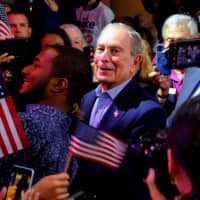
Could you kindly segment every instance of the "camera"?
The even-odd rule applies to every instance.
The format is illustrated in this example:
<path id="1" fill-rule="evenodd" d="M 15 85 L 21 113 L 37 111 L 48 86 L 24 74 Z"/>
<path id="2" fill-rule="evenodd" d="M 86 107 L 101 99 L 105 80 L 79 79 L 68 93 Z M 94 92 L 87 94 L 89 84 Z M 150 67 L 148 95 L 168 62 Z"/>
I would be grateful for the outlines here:
<path id="1" fill-rule="evenodd" d="M 170 42 L 169 51 L 167 57 L 168 61 L 168 65 L 172 67 L 173 68 L 180 68 L 192 66 L 200 66 L 200 39 L 189 39 L 191 40 L 175 41 L 171 43 Z"/>
<path id="2" fill-rule="evenodd" d="M 136 143 L 132 144 L 131 149 L 133 153 L 134 159 L 134 163 L 139 166 L 137 166 L 138 172 L 142 178 L 146 178 L 147 177 L 149 168 L 154 168 L 156 173 L 156 184 L 161 192 L 167 197 L 171 199 L 177 194 L 178 194 L 177 190 L 174 185 L 171 184 L 170 177 L 168 173 L 167 156 L 167 131 L 163 130 L 153 130 L 151 131 L 146 133 L 141 136 Z"/>
<path id="3" fill-rule="evenodd" d="M 166 155 L 167 145 L 167 133 L 163 130 L 151 130 L 153 131 L 144 134 L 140 137 L 136 143 L 132 144 L 131 149 L 134 153 L 136 159 L 140 165 L 139 169 L 141 169 L 141 172 L 140 172 L 143 177 L 146 177 L 148 173 L 148 169 L 150 168 L 154 168 L 156 170 L 167 170 L 167 159 Z"/>
<path id="4" fill-rule="evenodd" d="M 165 48 L 164 44 L 158 44 L 156 50 L 156 64 L 158 71 L 162 74 L 168 75 L 171 73 L 171 69 L 177 69 L 190 67 L 195 66 L 200 67 L 200 39 L 190 39 L 186 40 L 176 41 L 171 42 L 168 49 L 165 49 Z"/>

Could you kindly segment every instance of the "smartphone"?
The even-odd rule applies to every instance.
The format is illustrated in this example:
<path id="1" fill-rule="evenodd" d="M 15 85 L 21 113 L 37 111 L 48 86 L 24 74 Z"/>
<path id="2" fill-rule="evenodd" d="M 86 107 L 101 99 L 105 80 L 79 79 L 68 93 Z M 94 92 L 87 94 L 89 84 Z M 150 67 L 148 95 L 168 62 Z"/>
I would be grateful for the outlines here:
<path id="1" fill-rule="evenodd" d="M 191 66 L 200 66 L 200 39 L 189 39 L 191 40 L 175 41 L 171 43 L 170 44 L 169 49 L 169 53 L 168 60 L 170 66 L 171 64 L 172 68 L 185 68 Z"/>
<path id="2" fill-rule="evenodd" d="M 30 44 L 29 39 L 21 38 L 14 38 L 16 39 L 12 39 L 0 40 L 0 55 L 7 52 L 10 55 L 12 55 L 16 57 L 17 58 L 21 57 L 25 57 L 28 53 L 29 52 Z"/>
<path id="3" fill-rule="evenodd" d="M 165 53 L 165 45 L 163 43 L 159 43 L 158 45 L 157 43 L 156 50 L 156 67 L 157 69 L 161 74 L 168 75 L 171 73 L 171 70 L 168 64 L 168 60 Z"/>
<path id="4" fill-rule="evenodd" d="M 20 165 L 14 165 L 12 168 L 9 181 L 7 188 L 7 194 L 5 199 L 9 198 L 12 200 L 21 200 L 23 195 L 27 189 L 29 189 L 32 185 L 34 175 L 34 171 L 32 168 L 28 168 Z"/>

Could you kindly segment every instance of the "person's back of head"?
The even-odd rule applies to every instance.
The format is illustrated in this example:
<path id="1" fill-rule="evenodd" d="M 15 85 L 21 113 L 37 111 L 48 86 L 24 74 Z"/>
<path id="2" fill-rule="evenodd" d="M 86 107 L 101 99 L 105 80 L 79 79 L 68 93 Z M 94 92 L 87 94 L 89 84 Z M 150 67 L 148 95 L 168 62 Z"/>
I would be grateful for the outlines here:
<path id="1" fill-rule="evenodd" d="M 99 2 L 101 0 L 81 0 L 81 5 L 85 7 L 87 9 L 91 9 L 91 7 L 96 6 Z"/>
<path id="2" fill-rule="evenodd" d="M 59 53 L 52 62 L 52 73 L 55 76 L 66 78 L 68 81 L 68 95 L 72 104 L 75 103 L 80 103 L 80 101 L 83 95 L 91 89 L 92 83 L 92 69 L 89 61 L 85 54 L 79 50 L 74 48 L 65 48 L 53 46 L 50 46 L 46 48 L 55 48 Z"/>
<path id="3" fill-rule="evenodd" d="M 171 125 L 168 131 L 169 132 L 168 141 L 169 149 L 171 149 L 173 157 L 177 164 L 182 167 L 188 176 L 192 183 L 194 189 L 199 189 L 200 185 L 200 165 L 197 161 L 200 154 L 200 95 L 185 102 L 179 109 L 176 113 L 174 117 Z"/>
<path id="4" fill-rule="evenodd" d="M 42 49 L 49 45 L 62 45 L 66 47 L 71 47 L 71 44 L 70 39 L 66 33 L 63 29 L 58 27 L 59 28 L 54 28 L 46 32 L 45 33 L 41 39 L 41 49 Z"/>

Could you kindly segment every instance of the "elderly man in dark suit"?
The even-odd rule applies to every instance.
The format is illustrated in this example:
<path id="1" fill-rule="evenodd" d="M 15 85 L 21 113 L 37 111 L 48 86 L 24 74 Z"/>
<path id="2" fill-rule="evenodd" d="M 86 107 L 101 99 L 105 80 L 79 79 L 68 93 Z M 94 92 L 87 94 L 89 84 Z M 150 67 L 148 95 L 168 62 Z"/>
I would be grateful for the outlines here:
<path id="1" fill-rule="evenodd" d="M 117 138 L 131 145 L 135 143 L 140 136 L 146 132 L 156 128 L 161 128 L 165 126 L 166 119 L 165 112 L 161 106 L 137 84 L 137 80 L 136 75 L 140 69 L 140 65 L 142 61 L 142 47 L 140 35 L 130 27 L 121 23 L 113 23 L 106 26 L 100 35 L 98 40 L 94 58 L 94 73 L 97 79 L 100 83 L 98 87 L 85 95 L 82 100 L 81 106 L 84 122 L 88 125 L 112 134 Z M 119 168 L 114 170 L 83 160 L 79 162 L 80 166 L 76 181 L 73 189 L 78 188 L 90 193 L 89 197 L 94 197 L 98 199 L 142 199 L 140 200 L 149 199 L 148 193 L 140 176 L 137 169 L 139 163 L 134 162 L 134 157 L 130 148 Z M 103 101 L 103 106 L 99 110 L 97 103 Z"/>

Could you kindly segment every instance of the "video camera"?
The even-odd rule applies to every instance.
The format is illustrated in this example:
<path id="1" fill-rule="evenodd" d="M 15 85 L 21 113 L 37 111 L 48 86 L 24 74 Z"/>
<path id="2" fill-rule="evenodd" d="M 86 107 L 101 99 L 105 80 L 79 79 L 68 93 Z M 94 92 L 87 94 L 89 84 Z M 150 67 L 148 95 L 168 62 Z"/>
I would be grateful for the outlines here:
<path id="1" fill-rule="evenodd" d="M 194 66 L 199 67 L 200 67 L 200 39 L 187 39 L 189 40 L 174 41 L 170 43 L 169 47 L 170 48 L 165 51 L 165 49 L 164 44 L 159 44 L 157 45 L 156 54 L 156 64 L 158 71 L 162 74 L 169 74 L 171 73 L 171 69 L 185 68 Z"/>
<path id="2" fill-rule="evenodd" d="M 142 136 L 139 139 L 136 143 L 132 145 L 131 149 L 134 157 L 134 161 L 135 165 L 138 165 L 138 171 L 143 179 L 147 177 L 149 168 L 151 168 L 155 169 L 156 175 L 156 183 L 159 189 L 164 195 L 170 199 L 172 199 L 172 197 L 178 193 L 177 190 L 174 185 L 171 184 L 170 179 L 168 172 L 167 165 L 168 167 L 167 160 L 167 132 L 164 130 L 153 130 L 151 131 L 146 133 Z"/>
<path id="3" fill-rule="evenodd" d="M 146 133 L 142 136 L 139 139 L 136 143 L 132 144 L 131 150 L 134 152 L 135 156 L 136 159 L 141 166 L 140 169 L 142 170 L 141 173 L 142 176 L 145 177 L 147 176 L 149 167 L 150 168 L 159 169 L 167 169 L 167 160 L 166 156 L 167 144 L 167 134 L 163 131 L 157 130 L 153 130 L 153 131 Z"/>

